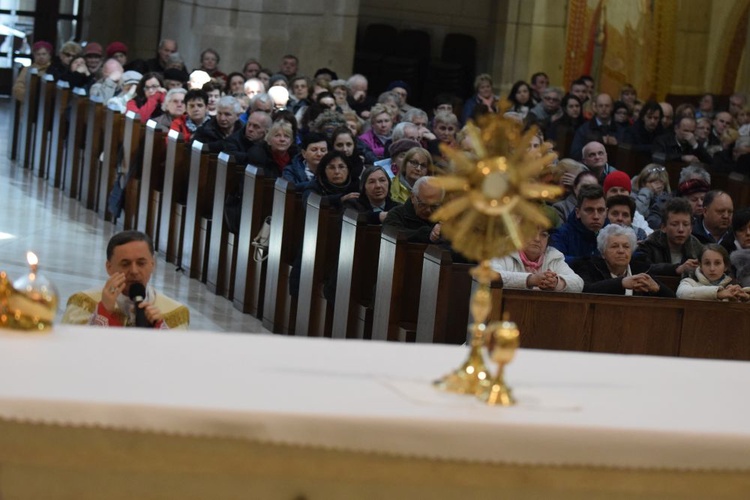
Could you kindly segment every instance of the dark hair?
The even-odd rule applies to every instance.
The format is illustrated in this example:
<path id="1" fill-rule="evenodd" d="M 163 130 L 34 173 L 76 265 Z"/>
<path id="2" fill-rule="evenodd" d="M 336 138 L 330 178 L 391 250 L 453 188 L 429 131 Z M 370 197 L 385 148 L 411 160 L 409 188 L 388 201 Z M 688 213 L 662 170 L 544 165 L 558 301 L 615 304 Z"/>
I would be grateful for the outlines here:
<path id="1" fill-rule="evenodd" d="M 612 115 L 614 116 L 618 109 L 625 109 L 630 115 L 630 112 L 628 106 L 622 101 L 618 100 L 613 103 L 613 110 Z"/>
<path id="2" fill-rule="evenodd" d="M 732 226 L 734 232 L 738 232 L 747 225 L 750 221 L 750 207 L 745 207 L 734 212 L 732 219 Z"/>
<path id="3" fill-rule="evenodd" d="M 580 208 L 585 200 L 592 200 L 605 199 L 602 187 L 598 185 L 587 185 L 589 184 L 582 186 L 578 194 L 576 202 L 576 207 Z"/>
<path id="4" fill-rule="evenodd" d="M 205 83 L 201 88 L 201 89 L 207 93 L 217 90 L 221 91 L 222 89 L 220 85 L 216 83 L 212 80 Z"/>
<path id="5" fill-rule="evenodd" d="M 330 136 L 329 145 L 329 149 L 333 151 L 333 145 L 336 139 L 340 135 L 345 134 L 349 135 L 352 139 L 356 147 L 356 137 L 354 133 L 346 126 L 341 126 L 334 129 Z"/>
<path id="6" fill-rule="evenodd" d="M 143 241 L 147 243 L 149 250 L 152 255 L 155 253 L 152 239 L 146 234 L 142 232 L 133 230 L 129 230 L 120 232 L 112 236 L 108 242 L 106 252 L 108 262 L 112 259 L 113 254 L 116 247 L 132 242 Z"/>
<path id="7" fill-rule="evenodd" d="M 161 87 L 165 86 L 164 85 L 163 80 L 161 74 L 153 72 L 149 72 L 144 75 L 143 76 L 136 87 L 135 103 L 141 106 L 148 100 L 145 94 L 145 86 L 147 81 L 154 78 L 158 80 Z"/>
<path id="8" fill-rule="evenodd" d="M 585 74 L 580 76 L 579 79 L 581 81 L 585 84 L 588 84 L 585 82 L 590 82 L 595 83 L 595 82 L 592 76 L 590 75 Z"/>
<path id="9" fill-rule="evenodd" d="M 663 110 L 657 101 L 650 100 L 644 103 L 639 114 L 638 120 L 644 121 L 647 114 L 655 111 L 659 113 L 659 120 L 663 119 Z"/>
<path id="10" fill-rule="evenodd" d="M 547 74 L 543 72 L 536 72 L 538 73 L 534 73 L 531 77 L 531 81 L 533 85 L 539 77 L 543 76 L 549 78 Z"/>
<path id="11" fill-rule="evenodd" d="M 388 182 L 388 188 L 386 196 L 388 198 L 390 198 L 391 179 L 390 177 L 382 166 L 374 165 L 368 165 L 364 170 L 361 175 L 360 180 L 360 192 L 361 196 L 366 196 L 366 183 L 368 178 L 374 173 L 380 171 L 384 173 Z"/>
<path id="12" fill-rule="evenodd" d="M 238 72 L 231 72 L 227 77 L 225 86 L 224 91 L 226 94 L 231 95 L 231 82 L 233 78 L 239 76 L 243 81 L 243 86 L 244 84 L 245 78 L 243 74 Z"/>
<path id="13" fill-rule="evenodd" d="M 444 104 L 449 104 L 455 108 L 457 103 L 456 104 L 457 99 L 455 95 L 450 93 L 444 93 L 446 92 L 437 94 L 433 100 L 433 109 L 436 109 L 439 105 Z"/>
<path id="14" fill-rule="evenodd" d="M 215 50 L 211 48 L 207 48 L 201 52 L 200 56 L 201 64 L 203 58 L 205 54 L 210 53 L 211 53 L 216 56 L 217 61 L 217 65 L 220 61 L 220 57 L 219 53 Z"/>
<path id="15" fill-rule="evenodd" d="M 319 93 L 316 98 L 316 103 L 320 104 L 320 101 L 324 98 L 332 98 L 335 102 L 335 98 L 331 92 L 325 91 L 320 93 Z"/>
<path id="16" fill-rule="evenodd" d="M 561 102 L 561 108 L 564 114 L 567 116 L 567 106 L 570 100 L 576 100 L 581 107 L 581 111 L 579 115 L 579 118 L 583 116 L 583 104 L 580 99 L 576 96 L 572 94 L 566 94 L 563 98 Z"/>
<path id="17" fill-rule="evenodd" d="M 586 81 L 582 78 L 578 78 L 571 83 L 570 87 L 584 85 L 582 86 L 586 86 Z"/>
<path id="18" fill-rule="evenodd" d="M 664 207 L 662 213 L 662 224 L 666 224 L 669 214 L 688 214 L 692 219 L 692 209 L 690 203 L 684 198 L 676 197 L 669 200 Z"/>
<path id="19" fill-rule="evenodd" d="M 532 100 L 532 90 L 529 84 L 522 80 L 520 80 L 515 82 L 509 92 L 508 96 L 508 100 L 515 105 L 514 107 L 523 105 L 517 101 L 515 96 L 518 91 L 522 86 L 526 86 L 529 93 L 529 98 L 526 105 Z"/>
<path id="20" fill-rule="evenodd" d="M 693 117 L 687 116 L 676 116 L 676 112 L 674 122 L 673 124 L 675 128 L 680 127 L 682 122 L 686 120 L 690 120 L 695 121 L 697 120 Z"/>
<path id="21" fill-rule="evenodd" d="M 314 132 L 311 132 L 306 134 L 301 138 L 300 147 L 302 150 L 306 150 L 310 144 L 322 142 L 326 142 L 327 144 L 327 140 L 326 135 Z"/>
<path id="22" fill-rule="evenodd" d="M 630 211 L 631 219 L 634 217 L 636 208 L 635 202 L 630 196 L 626 195 L 617 195 L 609 197 L 606 201 L 607 210 L 614 206 L 620 206 L 625 205 L 629 207 Z"/>
<path id="23" fill-rule="evenodd" d="M 341 152 L 334 150 L 326 153 L 320 161 L 317 168 L 317 174 L 318 182 L 321 186 L 325 194 L 341 193 L 346 192 L 354 192 L 358 186 L 352 186 L 351 180 L 352 178 L 352 168 L 349 159 Z M 347 168 L 347 177 L 343 184 L 338 185 L 331 183 L 328 179 L 326 172 L 327 166 L 336 158 L 342 159 Z"/>
<path id="24" fill-rule="evenodd" d="M 185 95 L 184 100 L 186 106 L 188 102 L 195 100 L 202 100 L 205 106 L 208 104 L 208 96 L 206 92 L 202 89 L 190 89 Z"/>
<path id="25" fill-rule="evenodd" d="M 729 196 L 727 193 L 721 190 L 711 190 L 706 193 L 704 198 L 703 203 L 704 210 L 708 208 L 720 195 L 726 194 Z"/>
<path id="26" fill-rule="evenodd" d="M 589 170 L 582 170 L 582 171 L 578 173 L 574 179 L 573 184 L 574 187 L 577 187 L 580 183 L 583 178 L 583 177 L 588 176 L 594 177 L 597 181 L 597 185 L 599 182 L 597 176 L 592 172 Z"/>
<path id="27" fill-rule="evenodd" d="M 727 272 L 731 265 L 731 263 L 728 251 L 721 245 L 714 243 L 709 243 L 704 245 L 699 255 L 699 259 L 701 262 L 704 255 L 707 251 L 713 251 L 718 253 L 722 256 Z"/>

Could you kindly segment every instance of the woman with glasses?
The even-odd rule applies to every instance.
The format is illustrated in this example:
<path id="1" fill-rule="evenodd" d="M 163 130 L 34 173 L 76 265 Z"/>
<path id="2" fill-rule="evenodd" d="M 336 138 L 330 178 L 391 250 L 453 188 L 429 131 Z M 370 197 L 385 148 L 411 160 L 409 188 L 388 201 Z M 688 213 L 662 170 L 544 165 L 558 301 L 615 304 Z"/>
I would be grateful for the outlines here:
<path id="1" fill-rule="evenodd" d="M 56 80 L 60 80 L 70 69 L 70 65 L 74 58 L 82 54 L 82 49 L 80 45 L 72 41 L 68 41 L 63 44 L 56 58 L 52 62 L 46 73 L 53 76 Z"/>
<path id="2" fill-rule="evenodd" d="M 664 204 L 672 197 L 669 182 L 669 175 L 664 166 L 652 163 L 642 169 L 640 173 L 635 179 L 633 183 L 633 196 L 636 202 L 636 209 L 645 217 L 655 203 Z"/>
<path id="3" fill-rule="evenodd" d="M 432 157 L 428 151 L 420 147 L 416 147 L 407 151 L 402 164 L 403 168 L 393 180 L 391 187 L 391 197 L 395 202 L 404 203 L 411 195 L 413 185 L 419 178 L 432 174 L 433 168 Z"/>
<path id="4" fill-rule="evenodd" d="M 167 91 L 164 87 L 161 75 L 158 73 L 146 73 L 136 87 L 135 97 L 127 102 L 127 111 L 133 111 L 139 114 L 141 122 L 144 123 L 149 119 L 157 117 L 162 113 L 162 104 Z"/>
<path id="5" fill-rule="evenodd" d="M 565 261 L 565 257 L 560 251 L 548 245 L 550 233 L 548 229 L 540 227 L 534 237 L 525 244 L 523 248 L 504 257 L 493 259 L 490 264 L 494 270 L 500 273 L 504 287 L 518 289 L 532 289 L 568 292 L 581 292 L 583 288 L 583 281 L 568 265 Z M 553 214 L 549 213 L 550 219 L 556 219 Z"/>

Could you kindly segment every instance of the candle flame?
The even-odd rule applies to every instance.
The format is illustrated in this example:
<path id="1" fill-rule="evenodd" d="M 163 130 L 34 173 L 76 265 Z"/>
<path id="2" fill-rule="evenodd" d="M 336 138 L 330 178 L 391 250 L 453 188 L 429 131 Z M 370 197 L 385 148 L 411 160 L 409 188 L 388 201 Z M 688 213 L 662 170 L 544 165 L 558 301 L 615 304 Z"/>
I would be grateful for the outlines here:
<path id="1" fill-rule="evenodd" d="M 32 252 L 28 251 L 26 255 L 28 264 L 31 266 L 37 266 L 39 261 L 37 256 Z"/>

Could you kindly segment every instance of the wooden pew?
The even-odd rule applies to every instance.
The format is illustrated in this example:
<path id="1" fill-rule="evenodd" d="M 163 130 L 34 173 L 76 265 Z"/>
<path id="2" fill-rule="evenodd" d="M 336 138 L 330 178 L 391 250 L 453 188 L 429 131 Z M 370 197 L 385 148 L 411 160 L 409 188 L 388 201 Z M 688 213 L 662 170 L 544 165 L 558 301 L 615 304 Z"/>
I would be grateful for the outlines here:
<path id="1" fill-rule="evenodd" d="M 416 333 L 423 262 L 423 257 L 427 244 L 408 243 L 405 234 L 385 225 L 381 237 L 377 283 L 374 306 L 372 333 L 372 340 L 414 341 Z"/>
<path id="2" fill-rule="evenodd" d="M 26 73 L 26 91 L 24 100 L 21 105 L 20 121 L 21 127 L 18 136 L 18 158 L 17 165 L 28 169 L 32 164 L 33 147 L 34 139 L 33 135 L 35 123 L 37 118 L 40 83 L 41 79 L 36 68 L 30 68 Z"/>
<path id="3" fill-rule="evenodd" d="M 161 203 L 161 213 L 159 225 L 158 248 L 159 253 L 164 255 L 167 261 L 177 265 L 181 262 L 182 246 L 185 222 L 184 215 L 184 207 L 186 202 L 189 167 L 187 160 L 187 152 L 184 140 L 177 130 L 170 130 L 167 137 L 167 145 L 164 180 Z"/>
<path id="4" fill-rule="evenodd" d="M 185 231 L 181 266 L 187 275 L 191 278 L 206 282 L 208 251 L 210 240 L 211 224 L 216 176 L 217 157 L 208 152 L 208 147 L 199 141 L 193 141 L 191 147 L 189 176 L 185 215 Z"/>
<path id="5" fill-rule="evenodd" d="M 341 238 L 341 224 L 342 216 L 339 208 L 331 207 L 326 200 L 316 193 L 311 193 L 307 200 L 300 272 L 300 279 L 296 318 L 295 335 L 302 336 L 331 337 L 333 318 L 333 304 L 328 302 L 323 295 L 324 282 L 335 269 Z"/>
<path id="6" fill-rule="evenodd" d="M 233 304 L 236 309 L 262 319 L 265 294 L 266 272 L 267 268 L 266 261 L 258 262 L 254 260 L 255 248 L 250 244 L 260 230 L 266 218 L 271 215 L 274 193 L 275 178 L 266 177 L 263 170 L 249 164 L 245 170 L 244 179 L 240 229 L 237 238 L 237 268 Z"/>
<path id="7" fill-rule="evenodd" d="M 467 335 L 467 319 L 469 315 L 469 298 L 471 294 L 472 280 L 469 270 L 474 266 L 470 264 L 454 264 L 451 253 L 448 249 L 430 244 L 424 254 L 416 338 L 416 342 L 460 344 L 465 342 Z"/>
<path id="8" fill-rule="evenodd" d="M 613 159 L 613 165 L 619 170 L 626 172 L 631 178 L 639 174 L 643 168 L 651 162 L 651 152 L 644 152 L 634 151 L 631 145 L 627 144 L 619 144 L 617 148 L 615 156 Z"/>
<path id="9" fill-rule="evenodd" d="M 263 313 L 263 327 L 275 333 L 293 334 L 295 325 L 296 300 L 289 295 L 288 280 L 292 264 L 300 249 L 303 227 L 303 219 L 300 215 L 302 210 L 301 193 L 295 192 L 295 187 L 282 178 L 276 180 L 273 203 L 271 228 L 269 244 L 269 257 L 267 263 L 267 272 Z"/>
<path id="10" fill-rule="evenodd" d="M 679 356 L 687 357 L 738 360 L 750 361 L 750 355 L 750 308 L 749 304 L 700 301 L 684 301 L 683 310 L 682 325 L 679 348 Z"/>
<path id="11" fill-rule="evenodd" d="M 750 182 L 747 177 L 737 172 L 711 172 L 711 189 L 720 189 L 730 195 L 733 201 L 735 210 L 744 207 L 750 206 Z"/>
<path id="12" fill-rule="evenodd" d="M 86 135 L 86 122 L 89 103 L 84 89 L 74 88 L 69 95 L 70 109 L 67 140 L 65 149 L 64 176 L 64 191 L 66 195 L 74 199 L 79 199 L 82 191 L 81 187 L 84 152 L 84 142 Z"/>
<path id="13" fill-rule="evenodd" d="M 224 220 L 224 206 L 227 193 L 240 184 L 244 175 L 244 167 L 236 164 L 233 157 L 225 153 L 220 153 L 217 161 L 214 192 L 211 199 L 212 207 L 210 239 L 206 285 L 211 292 L 221 295 L 233 301 L 237 256 L 236 235 L 230 232 Z"/>
<path id="14" fill-rule="evenodd" d="M 45 75 L 40 83 L 39 98 L 37 112 L 36 127 L 34 141 L 33 169 L 38 177 L 45 179 L 47 176 L 47 168 L 49 149 L 49 142 L 52 125 L 53 106 L 55 94 L 55 83 L 52 75 Z"/>
<path id="15" fill-rule="evenodd" d="M 162 130 L 155 120 L 149 120 L 146 124 L 142 170 L 141 172 L 139 202 L 137 229 L 149 235 L 158 247 L 159 237 L 159 224 L 161 216 L 161 201 L 164 184 L 166 151 L 165 141 L 166 137 L 166 131 Z"/>
<path id="16" fill-rule="evenodd" d="M 140 182 L 142 166 L 143 148 L 144 128 L 138 114 L 132 111 L 127 111 L 124 116 L 123 135 L 122 143 L 123 153 L 122 167 L 126 176 L 131 169 L 135 169 L 125 187 L 125 197 L 124 201 L 122 222 L 124 230 L 136 230 L 139 206 Z"/>
<path id="17" fill-rule="evenodd" d="M 378 263 L 381 235 L 381 225 L 367 225 L 367 214 L 361 214 L 351 208 L 346 210 L 343 217 L 339 255 L 332 336 L 336 338 L 370 338 L 372 329 L 372 314 L 375 288 L 377 283 Z"/>
<path id="18" fill-rule="evenodd" d="M 123 138 L 123 128 L 124 116 L 115 108 L 107 107 L 105 111 L 104 143 L 103 150 L 103 158 L 99 174 L 99 188 L 97 200 L 97 211 L 101 217 L 108 221 L 114 220 L 113 216 L 108 209 L 108 201 L 109 195 L 117 178 L 118 168 L 118 158 Z"/>
<path id="19" fill-rule="evenodd" d="M 68 132 L 68 120 L 66 116 L 66 110 L 68 106 L 70 91 L 68 83 L 64 81 L 58 81 L 56 85 L 49 148 L 48 162 L 46 168 L 49 185 L 56 188 L 61 187 L 62 183 L 63 168 L 64 162 L 65 138 Z"/>
<path id="20" fill-rule="evenodd" d="M 9 160 L 16 160 L 18 156 L 19 136 L 23 122 L 21 121 L 22 111 L 22 104 L 11 96 L 11 118 L 9 130 Z M 12 77 L 11 81 L 15 82 L 18 77 L 19 71 L 18 64 L 14 64 L 12 71 Z"/>
<path id="21" fill-rule="evenodd" d="M 86 121 L 86 132 L 81 184 L 81 202 L 86 208 L 94 210 L 97 205 L 99 162 L 99 158 L 103 149 L 104 107 L 101 101 L 94 97 L 89 97 Z"/>

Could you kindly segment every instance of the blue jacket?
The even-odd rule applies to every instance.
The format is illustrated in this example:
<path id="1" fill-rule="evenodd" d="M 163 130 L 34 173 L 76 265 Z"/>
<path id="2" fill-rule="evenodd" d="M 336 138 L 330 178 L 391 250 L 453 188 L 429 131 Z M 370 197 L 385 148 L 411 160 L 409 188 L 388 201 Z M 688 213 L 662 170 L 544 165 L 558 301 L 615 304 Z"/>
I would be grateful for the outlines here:
<path id="1" fill-rule="evenodd" d="M 303 191 L 309 187 L 309 186 L 314 180 L 309 180 L 305 172 L 305 164 L 300 152 L 293 158 L 291 164 L 287 165 L 283 170 L 282 175 L 283 178 L 293 184 L 294 184 L 298 191 Z"/>
<path id="2" fill-rule="evenodd" d="M 565 261 L 569 264 L 580 257 L 600 256 L 600 254 L 597 248 L 596 234 L 585 227 L 574 211 L 570 213 L 566 222 L 555 230 L 552 234 L 549 244 L 565 255 Z"/>

